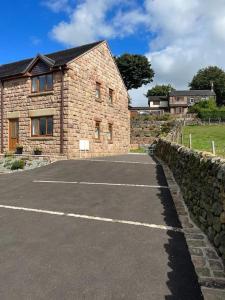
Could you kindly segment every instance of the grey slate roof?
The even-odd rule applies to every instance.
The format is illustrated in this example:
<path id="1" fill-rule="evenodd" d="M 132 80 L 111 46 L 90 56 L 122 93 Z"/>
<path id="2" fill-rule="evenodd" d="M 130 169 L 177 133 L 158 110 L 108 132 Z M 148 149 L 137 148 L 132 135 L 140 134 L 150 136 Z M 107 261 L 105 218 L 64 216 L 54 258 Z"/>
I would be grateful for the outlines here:
<path id="1" fill-rule="evenodd" d="M 129 106 L 129 110 L 133 110 L 135 111 L 138 110 L 136 111 L 141 110 L 150 110 L 150 108 L 148 107 L 135 107 Z"/>
<path id="2" fill-rule="evenodd" d="M 214 91 L 208 90 L 180 90 L 176 90 L 171 92 L 170 91 L 169 96 L 214 96 L 216 95 Z"/>
<path id="3" fill-rule="evenodd" d="M 150 96 L 148 97 L 149 101 L 164 101 L 168 100 L 168 97 L 166 96 Z"/>
<path id="4" fill-rule="evenodd" d="M 93 43 L 61 51 L 60 51 L 54 53 L 46 54 L 45 57 L 46 57 L 54 61 L 55 61 L 54 67 L 57 67 L 65 65 L 65 64 L 90 50 L 99 44 L 103 42 L 102 41 L 98 41 L 98 42 Z M 34 58 L 29 58 L 31 59 L 27 59 L 7 64 L 1 65 L 0 66 L 0 79 L 6 78 L 7 77 L 19 75 L 24 73 L 27 68 Z"/>

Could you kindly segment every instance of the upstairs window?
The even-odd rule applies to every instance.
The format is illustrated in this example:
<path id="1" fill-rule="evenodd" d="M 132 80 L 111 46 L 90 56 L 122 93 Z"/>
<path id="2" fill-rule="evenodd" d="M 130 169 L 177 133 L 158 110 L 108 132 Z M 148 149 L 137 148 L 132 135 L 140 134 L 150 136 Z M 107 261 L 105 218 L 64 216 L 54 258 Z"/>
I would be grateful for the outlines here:
<path id="1" fill-rule="evenodd" d="M 101 84 L 98 82 L 96 82 L 96 89 L 95 96 L 96 94 L 96 99 L 99 100 L 101 99 Z"/>
<path id="2" fill-rule="evenodd" d="M 49 117 L 42 117 L 32 118 L 31 121 L 31 135 L 32 137 L 47 136 L 53 136 L 53 117 L 51 116 L 47 116 Z"/>
<path id="3" fill-rule="evenodd" d="M 53 90 L 53 75 L 51 74 L 46 74 L 48 75 L 44 75 L 32 77 L 32 93 L 44 92 L 47 91 Z"/>
<path id="4" fill-rule="evenodd" d="M 111 142 L 112 142 L 113 138 L 113 126 L 110 122 L 108 125 L 108 141 Z"/>
<path id="5" fill-rule="evenodd" d="M 96 140 L 100 140 L 100 121 L 96 121 L 95 124 L 95 138 Z"/>
<path id="6" fill-rule="evenodd" d="M 113 104 L 113 97 L 114 91 L 111 89 L 109 89 L 109 104 Z"/>

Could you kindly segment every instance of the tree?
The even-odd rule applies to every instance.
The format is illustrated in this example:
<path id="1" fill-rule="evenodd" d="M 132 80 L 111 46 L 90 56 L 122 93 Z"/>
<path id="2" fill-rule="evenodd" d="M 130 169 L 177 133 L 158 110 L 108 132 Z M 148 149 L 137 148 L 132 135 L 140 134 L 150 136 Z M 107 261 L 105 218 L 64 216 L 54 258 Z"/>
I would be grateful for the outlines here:
<path id="1" fill-rule="evenodd" d="M 116 62 L 123 79 L 126 86 L 128 90 L 132 89 L 136 89 L 153 81 L 154 73 L 150 63 L 146 57 L 142 55 L 137 55 L 127 54 L 127 53 L 115 58 Z"/>
<path id="2" fill-rule="evenodd" d="M 170 93 L 169 92 L 176 90 L 169 84 L 167 85 L 157 85 L 153 87 L 149 90 L 148 91 L 146 95 L 146 97 L 153 96 L 166 96 Z"/>
<path id="3" fill-rule="evenodd" d="M 213 81 L 214 88 L 217 98 L 217 102 L 218 104 L 222 104 L 224 99 L 225 99 L 225 73 L 223 70 L 216 66 L 209 66 L 209 67 L 201 69 L 200 69 L 189 84 L 190 88 L 199 90 L 200 89 L 211 89 L 211 85 Z"/>

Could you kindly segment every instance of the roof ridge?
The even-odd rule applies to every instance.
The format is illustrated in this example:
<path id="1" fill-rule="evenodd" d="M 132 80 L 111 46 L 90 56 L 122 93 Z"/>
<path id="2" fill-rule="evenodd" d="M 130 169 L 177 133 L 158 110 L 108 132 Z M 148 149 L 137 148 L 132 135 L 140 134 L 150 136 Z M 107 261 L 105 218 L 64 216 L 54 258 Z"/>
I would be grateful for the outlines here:
<path id="1" fill-rule="evenodd" d="M 71 51 L 76 49 L 85 47 L 93 45 L 93 46 L 96 45 L 97 45 L 103 42 L 105 40 L 101 40 L 96 42 L 85 44 L 84 44 L 80 46 L 69 48 L 62 50 L 61 50 L 54 52 L 46 54 L 42 54 L 45 56 L 53 55 L 68 52 L 66 51 Z"/>
<path id="2" fill-rule="evenodd" d="M 12 62 L 5 64 L 0 65 L 0 78 L 6 78 L 13 75 L 14 76 L 21 74 L 23 74 L 31 62 L 37 58 L 39 56 L 51 63 L 55 62 L 53 67 L 57 67 L 65 65 L 74 59 L 84 54 L 89 51 L 103 42 L 105 42 L 102 40 L 100 41 L 99 41 L 75 47 L 46 54 L 38 54 L 34 57 Z"/>
<path id="3" fill-rule="evenodd" d="M 45 53 L 43 54 L 40 53 L 39 55 L 43 55 L 48 57 L 49 55 L 53 55 L 63 53 L 71 50 L 71 51 L 76 49 L 84 47 L 93 45 L 97 45 L 103 42 L 105 40 L 101 40 L 96 42 L 85 44 L 80 46 L 69 48 L 46 54 Z M 13 61 L 9 63 L 0 64 L 0 67 L 5 66 L 16 63 L 25 62 L 31 60 L 32 60 L 38 55 L 34 56 L 29 58 L 27 58 L 20 60 Z"/>

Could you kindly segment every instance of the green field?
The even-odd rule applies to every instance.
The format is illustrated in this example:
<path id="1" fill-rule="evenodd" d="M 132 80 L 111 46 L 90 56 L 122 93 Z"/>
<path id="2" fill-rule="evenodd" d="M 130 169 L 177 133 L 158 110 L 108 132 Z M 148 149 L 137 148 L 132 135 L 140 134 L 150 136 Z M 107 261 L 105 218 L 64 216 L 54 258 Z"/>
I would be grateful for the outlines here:
<path id="1" fill-rule="evenodd" d="M 211 140 L 215 142 L 216 154 L 218 156 L 225 157 L 225 125 L 204 125 L 200 126 L 196 125 L 191 125 L 193 126 L 185 126 L 183 129 L 183 142 L 185 146 L 189 146 L 189 134 L 193 135 L 192 136 L 192 148 L 198 150 L 203 151 L 212 152 Z"/>

